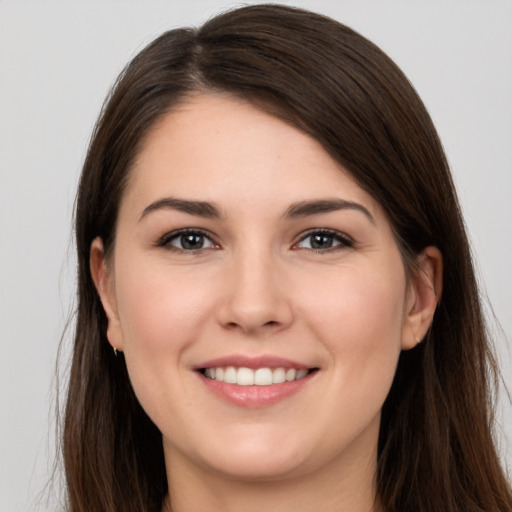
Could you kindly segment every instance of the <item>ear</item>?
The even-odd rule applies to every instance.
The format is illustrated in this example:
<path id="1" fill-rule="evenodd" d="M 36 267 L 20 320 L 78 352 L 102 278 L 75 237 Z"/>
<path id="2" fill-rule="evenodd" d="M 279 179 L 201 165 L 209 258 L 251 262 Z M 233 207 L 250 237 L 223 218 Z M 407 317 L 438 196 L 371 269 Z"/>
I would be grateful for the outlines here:
<path id="1" fill-rule="evenodd" d="M 123 344 L 121 328 L 118 315 L 116 298 L 115 293 L 115 285 L 113 272 L 105 257 L 102 239 L 98 237 L 93 240 L 90 250 L 90 272 L 104 309 L 108 322 L 107 333 L 107 337 L 110 343 L 115 350 L 123 350 Z"/>
<path id="2" fill-rule="evenodd" d="M 425 336 L 432 322 L 437 305 L 441 298 L 443 277 L 443 264 L 441 252 L 435 247 L 429 246 L 422 251 L 417 257 L 416 267 L 409 278 L 407 289 L 404 322 L 402 332 L 402 349 L 407 350 L 417 346 Z"/>

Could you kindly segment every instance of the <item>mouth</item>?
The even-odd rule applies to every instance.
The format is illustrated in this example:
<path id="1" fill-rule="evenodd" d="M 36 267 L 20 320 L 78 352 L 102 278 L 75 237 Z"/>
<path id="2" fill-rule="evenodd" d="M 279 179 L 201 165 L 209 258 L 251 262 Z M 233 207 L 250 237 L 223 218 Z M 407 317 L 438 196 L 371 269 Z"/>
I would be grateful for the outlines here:
<path id="1" fill-rule="evenodd" d="M 319 373 L 320 367 L 310 365 L 273 355 L 248 356 L 241 354 L 234 354 L 227 356 L 205 361 L 193 368 L 208 391 L 223 401 L 240 408 L 260 409 L 283 401 L 296 394 L 300 394 L 301 390 L 310 388 L 312 382 L 318 380 L 314 377 Z"/>
<path id="2" fill-rule="evenodd" d="M 282 384 L 295 381 L 302 380 L 312 373 L 318 371 L 318 368 L 303 368 L 299 369 L 288 367 L 279 367 L 275 368 L 269 367 L 250 368 L 242 366 L 241 367 L 229 366 L 203 367 L 198 370 L 205 378 L 216 381 L 241 386 L 269 386 L 275 384 Z"/>

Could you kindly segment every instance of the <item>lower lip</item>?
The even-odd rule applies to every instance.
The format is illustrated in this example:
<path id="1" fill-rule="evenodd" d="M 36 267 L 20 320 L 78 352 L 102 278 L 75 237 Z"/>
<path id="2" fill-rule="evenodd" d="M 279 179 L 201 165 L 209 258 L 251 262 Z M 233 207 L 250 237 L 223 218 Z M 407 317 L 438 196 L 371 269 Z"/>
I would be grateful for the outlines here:
<path id="1" fill-rule="evenodd" d="M 296 380 L 279 384 L 273 384 L 265 386 L 249 385 L 251 386 L 243 386 L 210 379 L 199 373 L 200 378 L 211 392 L 220 398 L 230 403 L 239 407 L 252 408 L 263 408 L 277 403 L 299 392 L 304 386 L 310 382 L 313 377 L 317 372 L 311 372 L 306 377 Z"/>

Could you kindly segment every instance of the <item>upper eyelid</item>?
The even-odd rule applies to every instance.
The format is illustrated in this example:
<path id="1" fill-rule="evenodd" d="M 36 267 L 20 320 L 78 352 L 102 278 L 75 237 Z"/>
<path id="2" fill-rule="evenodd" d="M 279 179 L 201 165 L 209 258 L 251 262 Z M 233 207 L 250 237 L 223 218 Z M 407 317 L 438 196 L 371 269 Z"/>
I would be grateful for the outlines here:
<path id="1" fill-rule="evenodd" d="M 351 243 L 355 243 L 354 239 L 346 233 L 334 229 L 326 228 L 312 228 L 298 235 L 296 243 L 300 242 L 309 236 L 320 233 L 321 234 L 326 234 L 334 236 Z"/>
<path id="2" fill-rule="evenodd" d="M 213 243 L 216 245 L 220 245 L 217 241 L 214 235 L 208 231 L 201 228 L 181 228 L 176 230 L 170 231 L 158 238 L 156 245 L 160 246 L 166 244 L 175 238 L 181 235 L 189 233 L 193 234 L 193 233 L 202 235 L 209 239 Z"/>
<path id="3" fill-rule="evenodd" d="M 195 233 L 203 235 L 216 245 L 220 247 L 221 245 L 218 241 L 216 236 L 209 231 L 202 228 L 182 228 L 170 231 L 158 238 L 155 245 L 164 245 L 175 238 L 183 234 L 191 233 Z M 320 233 L 321 234 L 327 234 L 338 238 L 352 245 L 355 244 L 354 239 L 346 233 L 330 228 L 310 228 L 296 236 L 292 244 L 294 246 L 305 239 L 309 236 Z"/>

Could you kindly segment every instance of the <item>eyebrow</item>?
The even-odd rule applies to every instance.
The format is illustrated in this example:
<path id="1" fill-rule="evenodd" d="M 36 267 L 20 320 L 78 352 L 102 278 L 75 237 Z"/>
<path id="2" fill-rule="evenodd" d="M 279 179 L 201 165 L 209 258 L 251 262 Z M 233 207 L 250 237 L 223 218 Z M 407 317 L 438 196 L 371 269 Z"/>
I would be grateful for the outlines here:
<path id="1" fill-rule="evenodd" d="M 304 201 L 293 204 L 285 211 L 285 217 L 290 218 L 298 218 L 322 214 L 342 210 L 354 210 L 362 213 L 369 219 L 372 224 L 376 225 L 376 221 L 367 208 L 360 204 L 355 202 L 342 199 L 322 199 L 320 200 Z"/>
<path id="2" fill-rule="evenodd" d="M 167 197 L 158 200 L 152 203 L 145 208 L 140 217 L 139 221 L 141 220 L 151 212 L 163 209 L 173 209 L 192 215 L 208 218 L 221 218 L 220 210 L 214 203 L 202 201 L 198 201 L 179 199 L 171 197 Z"/>
<path id="3" fill-rule="evenodd" d="M 369 219 L 372 224 L 376 224 L 375 220 L 367 208 L 360 204 L 355 202 L 341 199 L 321 199 L 319 200 L 303 201 L 292 204 L 286 211 L 284 215 L 285 218 L 299 218 L 322 214 L 342 210 L 355 210 L 361 212 Z M 139 221 L 152 212 L 163 209 L 174 209 L 192 215 L 208 218 L 222 218 L 220 210 L 214 203 L 203 201 L 186 200 L 171 197 L 167 197 L 158 200 L 152 203 L 145 208 L 140 217 Z"/>

